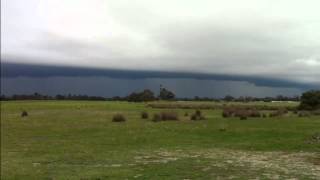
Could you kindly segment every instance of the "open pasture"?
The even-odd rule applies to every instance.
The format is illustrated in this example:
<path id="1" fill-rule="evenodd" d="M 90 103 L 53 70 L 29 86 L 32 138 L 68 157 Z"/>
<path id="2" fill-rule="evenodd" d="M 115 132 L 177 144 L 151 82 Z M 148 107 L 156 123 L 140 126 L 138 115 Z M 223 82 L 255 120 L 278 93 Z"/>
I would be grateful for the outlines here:
<path id="1" fill-rule="evenodd" d="M 285 179 L 289 178 L 306 179 L 320 179 L 320 143 L 314 135 L 320 132 L 320 116 L 299 117 L 291 112 L 289 116 L 250 118 L 244 121 L 234 117 L 222 118 L 222 108 L 198 108 L 202 102 L 185 102 L 192 108 L 174 108 L 170 105 L 166 107 L 150 107 L 150 103 L 139 103 L 96 101 L 1 101 L 1 179 L 220 179 L 247 179 L 251 178 L 270 179 Z M 170 121 L 152 122 L 153 115 L 165 111 L 178 113 L 178 120 Z M 294 107 L 298 104 L 267 103 L 249 103 L 250 106 L 265 106 L 272 107 L 287 106 Z M 204 120 L 193 121 L 189 118 L 197 109 L 201 109 Z M 127 121 L 121 122 L 112 122 L 114 114 L 122 114 Z M 206 106 L 221 107 L 223 103 L 204 102 Z M 141 118 L 142 112 L 148 112 L 148 118 Z M 29 114 L 24 117 L 20 117 L 23 110 Z M 171 104 L 167 102 L 161 102 L 157 104 Z M 172 102 L 178 104 L 182 102 Z"/>

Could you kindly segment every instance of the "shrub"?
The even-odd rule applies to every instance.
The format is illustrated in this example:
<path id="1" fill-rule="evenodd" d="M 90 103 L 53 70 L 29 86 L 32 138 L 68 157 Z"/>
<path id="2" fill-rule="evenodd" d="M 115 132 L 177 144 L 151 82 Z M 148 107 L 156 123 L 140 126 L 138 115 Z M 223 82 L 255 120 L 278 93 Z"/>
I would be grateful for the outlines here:
<path id="1" fill-rule="evenodd" d="M 157 114 L 154 114 L 153 119 L 154 122 L 158 122 L 161 121 L 161 115 L 159 113 L 155 113 Z"/>
<path id="2" fill-rule="evenodd" d="M 192 114 L 190 118 L 192 120 L 197 120 L 197 115 L 196 114 Z"/>
<path id="3" fill-rule="evenodd" d="M 193 120 L 204 120 L 205 118 L 202 114 L 200 110 L 196 110 L 196 112 L 191 115 L 190 119 Z"/>
<path id="4" fill-rule="evenodd" d="M 113 117 L 112 121 L 115 122 L 122 122 L 126 121 L 126 117 L 125 119 L 124 115 L 120 114 L 115 114 Z"/>
<path id="5" fill-rule="evenodd" d="M 261 117 L 261 115 L 259 111 L 255 110 L 250 110 L 248 114 L 249 117 Z"/>
<path id="6" fill-rule="evenodd" d="M 302 110 L 313 110 L 320 109 L 320 90 L 310 90 L 312 91 L 308 91 L 302 94 L 301 98 L 301 102 L 299 106 L 299 109 Z"/>
<path id="7" fill-rule="evenodd" d="M 232 117 L 233 113 L 233 110 L 230 108 L 224 108 L 222 114 L 223 117 L 225 118 Z"/>
<path id="8" fill-rule="evenodd" d="M 141 118 L 144 119 L 148 119 L 149 117 L 148 113 L 146 112 L 142 112 L 141 114 Z"/>
<path id="9" fill-rule="evenodd" d="M 185 112 L 184 116 L 189 116 L 188 112 Z"/>
<path id="10" fill-rule="evenodd" d="M 320 109 L 318 110 L 316 110 L 311 113 L 314 115 L 320 115 Z"/>
<path id="11" fill-rule="evenodd" d="M 240 116 L 240 120 L 247 120 L 247 116 Z"/>
<path id="12" fill-rule="evenodd" d="M 196 110 L 195 114 L 198 116 L 201 116 L 202 114 L 200 110 Z"/>
<path id="13" fill-rule="evenodd" d="M 301 111 L 299 112 L 298 113 L 298 117 L 307 117 L 311 114 L 309 112 L 305 111 Z"/>
<path id="14" fill-rule="evenodd" d="M 225 117 L 240 117 L 238 118 L 244 117 L 261 117 L 261 114 L 256 108 L 252 107 L 244 107 L 236 106 L 234 107 L 226 107 L 223 109 L 222 116 Z M 243 119 L 245 118 L 241 118 Z"/>
<path id="15" fill-rule="evenodd" d="M 176 112 L 160 112 L 162 113 L 158 113 L 154 114 L 153 120 L 154 122 L 163 121 L 178 120 L 179 120 L 178 115 Z"/>
<path id="16" fill-rule="evenodd" d="M 22 110 L 21 117 L 25 117 L 28 116 L 28 112 L 24 110 L 23 112 Z"/>
<path id="17" fill-rule="evenodd" d="M 175 112 L 162 112 L 161 114 L 161 118 L 163 121 L 172 120 L 178 120 L 178 114 Z"/>
<path id="18" fill-rule="evenodd" d="M 282 116 L 288 113 L 288 110 L 285 108 L 278 108 L 278 109 L 270 114 L 270 117 L 277 117 Z"/>

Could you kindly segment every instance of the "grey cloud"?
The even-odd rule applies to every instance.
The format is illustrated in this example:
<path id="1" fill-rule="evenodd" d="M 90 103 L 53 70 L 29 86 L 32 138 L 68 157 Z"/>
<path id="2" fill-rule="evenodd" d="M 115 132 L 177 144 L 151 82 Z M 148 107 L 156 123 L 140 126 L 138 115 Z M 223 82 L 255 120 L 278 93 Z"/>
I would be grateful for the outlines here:
<path id="1" fill-rule="evenodd" d="M 211 73 L 210 74 L 204 73 L 185 72 L 167 71 L 152 71 L 134 70 L 116 69 L 94 68 L 71 66 L 60 66 L 28 64 L 2 63 L 1 70 L 1 76 L 6 78 L 27 77 L 41 78 L 56 77 L 62 76 L 63 77 L 108 77 L 118 79 L 145 79 L 152 78 L 175 79 L 183 79 L 206 80 L 235 81 L 242 82 L 248 82 L 257 86 L 282 87 L 290 87 L 300 89 L 306 89 L 315 88 L 318 87 L 312 84 L 304 83 L 299 83 L 292 81 L 287 81 L 269 78 L 262 77 L 244 76 L 239 76 L 215 74 Z"/>
<path id="2" fill-rule="evenodd" d="M 227 95 L 240 96 L 250 96 L 259 97 L 283 95 L 289 96 L 293 96 L 301 94 L 301 90 L 295 88 L 265 87 L 262 86 L 258 87 L 253 84 L 245 82 L 227 81 L 204 80 L 200 80 L 185 78 L 168 78 L 129 79 L 122 79 L 98 76 L 82 77 L 70 77 L 60 76 L 58 77 L 47 77 L 43 78 L 35 77 L 2 77 L 1 82 L 1 92 L 6 95 L 21 94 L 32 94 L 35 92 L 52 95 L 61 94 L 83 94 L 108 97 L 117 96 L 125 96 L 134 91 L 140 91 L 146 88 L 150 89 L 156 93 L 158 93 L 159 88 L 159 84 L 161 84 L 175 92 L 178 97 L 192 97 L 196 96 L 205 97 L 223 97 Z"/>
<path id="3" fill-rule="evenodd" d="M 247 0 L 241 1 L 204 1 L 200 2 L 192 1 L 153 1 L 141 0 L 130 4 L 121 0 L 111 1 L 88 0 L 68 1 L 28 1 L 26 8 L 16 8 L 21 6 L 21 1 L 10 0 L 6 1 L 3 8 L 11 10 L 4 11 L 1 24 L 4 29 L 1 34 L 5 39 L 0 41 L 3 47 L 0 58 L 6 62 L 33 63 L 38 63 L 65 66 L 73 66 L 112 69 L 124 69 L 134 71 L 147 71 L 184 73 L 196 77 L 200 74 L 205 74 L 216 79 L 249 81 L 258 85 L 264 85 L 279 86 L 282 82 L 282 86 L 298 86 L 313 87 L 320 84 L 320 51 L 320 18 L 318 9 L 319 1 L 313 0 L 307 2 L 283 0 L 253 1 Z"/>

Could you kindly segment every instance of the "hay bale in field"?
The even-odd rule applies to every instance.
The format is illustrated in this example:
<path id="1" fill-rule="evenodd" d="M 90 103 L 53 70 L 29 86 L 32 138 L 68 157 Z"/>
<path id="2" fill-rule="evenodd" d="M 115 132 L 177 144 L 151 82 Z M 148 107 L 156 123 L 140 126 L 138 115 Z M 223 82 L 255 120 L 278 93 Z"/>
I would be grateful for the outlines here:
<path id="1" fill-rule="evenodd" d="M 125 122 L 126 120 L 126 118 L 124 117 L 125 116 L 119 113 L 117 115 L 116 113 L 113 117 L 112 121 L 115 122 Z"/>

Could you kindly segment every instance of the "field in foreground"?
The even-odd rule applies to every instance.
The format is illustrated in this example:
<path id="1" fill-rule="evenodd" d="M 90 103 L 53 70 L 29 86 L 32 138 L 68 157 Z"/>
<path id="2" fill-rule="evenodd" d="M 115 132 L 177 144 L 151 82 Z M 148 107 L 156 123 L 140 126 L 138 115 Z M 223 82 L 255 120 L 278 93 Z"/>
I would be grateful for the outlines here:
<path id="1" fill-rule="evenodd" d="M 65 101 L 11 101 L 9 102 L 1 102 L 1 179 L 220 179 L 248 179 L 252 178 L 269 179 L 285 179 L 289 178 L 306 179 L 320 179 L 320 146 L 319 142 L 310 143 L 309 138 L 316 133 L 320 133 L 320 116 L 314 116 L 304 117 L 288 116 L 273 118 L 250 118 L 246 120 L 240 120 L 236 118 L 221 118 L 221 110 L 201 110 L 207 120 L 193 121 L 183 115 L 187 112 L 190 114 L 195 111 L 191 109 L 181 109 L 167 110 L 179 112 L 180 121 L 153 122 L 149 119 L 141 119 L 140 114 L 144 110 L 151 115 L 156 112 L 167 111 L 163 109 L 152 108 L 143 103 L 111 102 Z M 127 121 L 120 123 L 112 122 L 112 117 L 116 112 L 126 115 Z M 22 118 L 21 114 L 22 110 L 26 110 L 30 116 Z"/>

